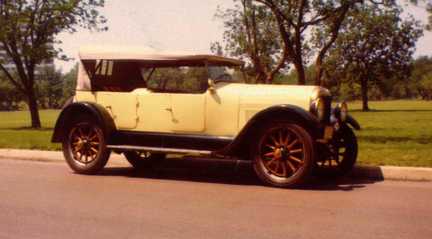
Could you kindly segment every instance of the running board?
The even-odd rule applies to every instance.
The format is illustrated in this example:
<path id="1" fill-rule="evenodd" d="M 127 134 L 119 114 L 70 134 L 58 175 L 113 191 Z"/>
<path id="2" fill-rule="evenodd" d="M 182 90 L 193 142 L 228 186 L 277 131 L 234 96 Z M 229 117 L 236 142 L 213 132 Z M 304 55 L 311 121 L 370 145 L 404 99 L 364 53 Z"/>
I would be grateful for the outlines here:
<path id="1" fill-rule="evenodd" d="M 152 147 L 139 146 L 123 145 L 107 145 L 107 148 L 112 149 L 122 150 L 129 151 L 142 151 L 155 152 L 164 153 L 185 154 L 191 154 L 208 155 L 212 155 L 212 151 L 186 149 L 168 148 Z"/>

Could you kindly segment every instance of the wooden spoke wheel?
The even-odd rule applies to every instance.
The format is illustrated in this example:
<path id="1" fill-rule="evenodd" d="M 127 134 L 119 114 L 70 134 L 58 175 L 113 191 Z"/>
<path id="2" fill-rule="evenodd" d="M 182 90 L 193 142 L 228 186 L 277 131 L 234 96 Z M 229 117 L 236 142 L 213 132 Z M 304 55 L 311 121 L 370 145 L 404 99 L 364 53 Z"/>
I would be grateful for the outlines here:
<path id="1" fill-rule="evenodd" d="M 352 129 L 347 126 L 342 126 L 339 131 L 336 132 L 334 137 L 332 141 L 327 145 L 323 146 L 320 153 L 321 159 L 316 162 L 316 170 L 319 175 L 328 176 L 341 176 L 346 174 L 351 171 L 356 162 L 357 158 L 358 148 L 356 137 Z"/>
<path id="2" fill-rule="evenodd" d="M 300 184 L 308 174 L 313 163 L 313 142 L 311 137 L 305 129 L 298 125 L 287 123 L 280 123 L 263 130 L 259 139 L 253 150 L 254 154 L 254 167 L 258 176 L 265 182 L 275 186 L 284 187 L 294 186 Z"/>
<path id="3" fill-rule="evenodd" d="M 74 160 L 75 160 L 79 163 L 86 165 L 92 162 L 97 158 L 101 151 L 101 145 L 100 143 L 101 139 L 99 134 L 97 128 L 93 127 L 87 123 L 81 123 L 72 128 L 70 135 L 70 145 Z"/>
<path id="4" fill-rule="evenodd" d="M 95 124 L 90 120 L 82 119 L 71 125 L 63 142 L 63 152 L 67 162 L 72 169 L 76 172 L 84 174 L 92 174 L 96 173 L 103 168 L 106 164 L 110 154 L 110 151 L 106 147 L 104 135 L 100 127 Z"/>
<path id="5" fill-rule="evenodd" d="M 128 151 L 124 153 L 124 154 L 127 160 L 134 168 L 139 169 L 151 167 L 158 162 L 159 162 L 164 159 L 165 159 L 166 155 L 162 153 L 155 153 L 144 151 Z"/>

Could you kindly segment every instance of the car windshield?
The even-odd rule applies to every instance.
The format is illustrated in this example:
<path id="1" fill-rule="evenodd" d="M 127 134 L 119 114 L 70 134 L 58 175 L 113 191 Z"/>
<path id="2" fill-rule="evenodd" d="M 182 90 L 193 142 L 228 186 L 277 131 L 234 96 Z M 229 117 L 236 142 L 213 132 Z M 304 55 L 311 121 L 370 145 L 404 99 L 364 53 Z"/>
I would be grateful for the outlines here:
<path id="1" fill-rule="evenodd" d="M 242 71 L 240 66 L 209 66 L 208 69 L 209 73 L 209 77 L 216 82 L 245 82 L 244 75 Z"/>

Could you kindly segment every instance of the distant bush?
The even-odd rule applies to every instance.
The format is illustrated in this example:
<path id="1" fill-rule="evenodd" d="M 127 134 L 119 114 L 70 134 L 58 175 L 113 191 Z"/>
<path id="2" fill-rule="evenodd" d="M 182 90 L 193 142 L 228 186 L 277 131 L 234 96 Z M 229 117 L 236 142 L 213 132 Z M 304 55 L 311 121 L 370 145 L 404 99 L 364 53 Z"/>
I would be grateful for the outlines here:
<path id="1" fill-rule="evenodd" d="M 5 80 L 0 75 L 0 111 L 6 111 L 19 110 L 20 108 L 20 104 L 18 104 L 22 101 L 23 97 L 15 88 L 15 87 Z"/>
<path id="2" fill-rule="evenodd" d="M 423 77 L 419 84 L 419 89 L 422 99 L 427 100 L 432 100 L 432 72 Z"/>

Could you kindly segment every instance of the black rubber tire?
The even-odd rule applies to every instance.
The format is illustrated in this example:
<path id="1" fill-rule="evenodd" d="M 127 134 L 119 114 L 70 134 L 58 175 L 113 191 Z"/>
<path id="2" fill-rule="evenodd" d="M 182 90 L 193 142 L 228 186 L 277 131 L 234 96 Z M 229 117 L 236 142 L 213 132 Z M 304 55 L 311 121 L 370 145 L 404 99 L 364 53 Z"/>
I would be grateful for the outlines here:
<path id="1" fill-rule="evenodd" d="M 335 136 L 338 143 L 344 145 L 345 151 L 342 159 L 338 165 L 335 164 L 334 167 L 324 167 L 320 166 L 317 161 L 314 172 L 319 176 L 332 177 L 338 177 L 343 176 L 351 172 L 357 160 L 358 150 L 358 146 L 357 139 L 352 129 L 348 125 L 343 125 L 340 129 Z M 338 139 L 342 139 L 343 141 L 338 140 Z"/>
<path id="2" fill-rule="evenodd" d="M 272 186 L 286 188 L 299 186 L 306 182 L 313 168 L 314 164 L 315 151 L 314 147 L 313 139 L 307 130 L 302 126 L 298 124 L 289 122 L 270 122 L 263 126 L 259 131 L 256 138 L 255 143 L 251 144 L 251 153 L 253 161 L 253 166 L 257 176 L 265 183 Z M 266 169 L 260 155 L 260 149 L 261 143 L 268 132 L 277 127 L 283 127 L 287 128 L 291 131 L 302 141 L 304 153 L 303 164 L 294 174 L 289 177 L 284 178 L 273 175 Z"/>
<path id="3" fill-rule="evenodd" d="M 344 175 L 352 171 L 353 168 L 356 163 L 358 154 L 358 146 L 357 139 L 353 131 L 350 127 L 346 126 L 342 127 L 343 131 L 342 131 L 345 142 L 351 146 L 349 148 L 347 147 L 345 152 L 344 159 L 341 163 L 340 168 L 340 172 L 343 176 Z"/>
<path id="4" fill-rule="evenodd" d="M 105 166 L 110 156 L 111 151 L 106 147 L 106 141 L 105 136 L 102 129 L 94 121 L 91 117 L 85 116 L 81 116 L 76 119 L 67 127 L 66 131 L 65 136 L 62 143 L 63 153 L 66 161 L 70 168 L 76 173 L 89 175 L 96 174 L 102 170 Z M 99 140 L 99 145 L 98 149 L 99 151 L 96 157 L 89 164 L 84 164 L 79 161 L 74 157 L 71 146 L 71 137 L 72 130 L 76 127 L 80 127 L 85 125 L 87 127 L 91 127 L 95 129 L 97 136 Z"/>
<path id="5" fill-rule="evenodd" d="M 128 152 L 124 152 L 124 154 L 128 162 L 136 169 L 142 169 L 149 168 L 153 167 L 153 166 L 166 158 L 166 154 L 160 153 L 147 153 L 150 155 L 146 157 L 142 157 L 139 152 L 133 151 L 126 151 Z"/>

